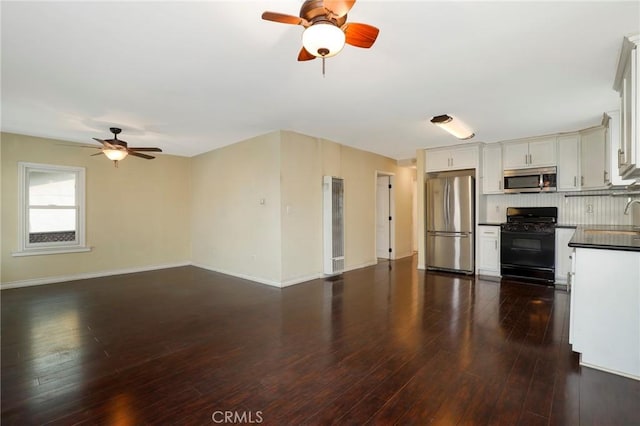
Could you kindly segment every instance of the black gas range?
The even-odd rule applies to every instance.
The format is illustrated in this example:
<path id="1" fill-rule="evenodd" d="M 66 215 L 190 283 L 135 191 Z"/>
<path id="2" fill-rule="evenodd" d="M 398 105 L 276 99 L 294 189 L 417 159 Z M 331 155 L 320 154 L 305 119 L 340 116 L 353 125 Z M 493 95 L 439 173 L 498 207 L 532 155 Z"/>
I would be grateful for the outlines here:
<path id="1" fill-rule="evenodd" d="M 507 212 L 507 221 L 501 225 L 501 275 L 506 278 L 510 278 L 546 284 L 553 284 L 555 277 L 555 228 L 557 221 L 557 207 L 538 207 L 520 208 L 508 207 Z"/>

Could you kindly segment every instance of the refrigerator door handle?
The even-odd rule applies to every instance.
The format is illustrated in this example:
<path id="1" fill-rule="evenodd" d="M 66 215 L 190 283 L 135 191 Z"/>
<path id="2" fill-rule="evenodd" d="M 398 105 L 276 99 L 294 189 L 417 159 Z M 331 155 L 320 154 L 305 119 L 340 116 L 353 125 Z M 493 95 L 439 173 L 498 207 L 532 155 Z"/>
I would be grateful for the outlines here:
<path id="1" fill-rule="evenodd" d="M 449 198 L 450 194 L 449 182 L 448 178 L 445 182 L 444 206 L 445 220 L 445 225 L 446 229 L 449 229 Z"/>

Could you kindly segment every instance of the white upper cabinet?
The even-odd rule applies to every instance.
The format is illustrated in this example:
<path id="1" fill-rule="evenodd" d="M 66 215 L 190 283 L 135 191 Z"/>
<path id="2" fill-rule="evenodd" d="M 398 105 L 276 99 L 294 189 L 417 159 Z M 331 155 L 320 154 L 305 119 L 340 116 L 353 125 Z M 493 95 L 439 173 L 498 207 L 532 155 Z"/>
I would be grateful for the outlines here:
<path id="1" fill-rule="evenodd" d="M 429 149 L 425 151 L 425 171 L 430 172 L 451 170 L 468 169 L 477 168 L 479 156 L 478 146 L 465 146 L 456 148 L 444 148 Z"/>
<path id="2" fill-rule="evenodd" d="M 603 117 L 603 124 L 606 130 L 605 137 L 605 148 L 607 156 L 607 163 L 605 169 L 606 170 L 609 184 L 615 186 L 626 186 L 634 183 L 634 179 L 626 180 L 621 178 L 619 172 L 619 153 L 621 150 L 621 123 L 620 110 L 606 112 Z"/>
<path id="3" fill-rule="evenodd" d="M 498 143 L 483 146 L 482 182 L 482 190 L 483 194 L 498 194 L 503 193 L 502 184 L 503 175 L 502 160 L 502 145 Z"/>
<path id="4" fill-rule="evenodd" d="M 587 129 L 581 132 L 581 147 L 580 151 L 581 173 L 581 179 L 580 183 L 581 189 L 602 189 L 608 187 L 608 175 L 606 171 L 606 159 L 605 128 L 601 126 L 595 128 Z"/>
<path id="5" fill-rule="evenodd" d="M 503 164 L 505 170 L 513 169 L 539 167 L 556 166 L 556 137 L 550 137 L 513 142 L 508 142 L 503 144 Z"/>
<path id="6" fill-rule="evenodd" d="M 558 136 L 557 141 L 557 191 L 575 191 L 580 189 L 580 135 L 577 133 Z"/>
<path id="7" fill-rule="evenodd" d="M 640 75 L 638 53 L 637 47 L 640 43 L 640 33 L 624 39 L 615 80 L 614 87 L 620 94 L 621 116 L 621 143 L 618 153 L 619 175 L 624 178 L 640 178 L 640 111 Z"/>

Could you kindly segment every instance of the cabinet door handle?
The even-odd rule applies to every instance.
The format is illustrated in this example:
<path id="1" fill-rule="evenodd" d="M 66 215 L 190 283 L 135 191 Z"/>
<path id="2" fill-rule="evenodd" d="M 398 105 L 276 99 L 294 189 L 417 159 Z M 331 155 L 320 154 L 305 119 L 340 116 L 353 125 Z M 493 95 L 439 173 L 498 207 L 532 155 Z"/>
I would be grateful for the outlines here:
<path id="1" fill-rule="evenodd" d="M 502 180 L 499 180 L 499 184 L 498 186 L 499 190 L 502 190 Z"/>
<path id="2" fill-rule="evenodd" d="M 498 249 L 497 240 L 494 240 L 494 246 L 496 250 Z"/>
<path id="3" fill-rule="evenodd" d="M 525 154 L 525 164 L 528 164 L 528 154 Z"/>
<path id="4" fill-rule="evenodd" d="M 532 164 L 533 163 L 532 158 L 532 154 L 529 154 L 529 164 Z"/>
<path id="5" fill-rule="evenodd" d="M 604 183 L 606 183 L 608 179 L 608 172 L 605 170 L 603 173 L 603 177 Z"/>
<path id="6" fill-rule="evenodd" d="M 572 181 L 574 181 L 573 186 L 576 187 L 577 185 L 577 176 L 574 176 L 574 180 Z"/>
<path id="7" fill-rule="evenodd" d="M 584 186 L 584 176 L 581 176 L 581 186 Z"/>
<path id="8" fill-rule="evenodd" d="M 622 149 L 618 149 L 618 167 L 619 167 L 623 164 L 624 164 L 623 160 L 624 156 L 624 151 Z"/>

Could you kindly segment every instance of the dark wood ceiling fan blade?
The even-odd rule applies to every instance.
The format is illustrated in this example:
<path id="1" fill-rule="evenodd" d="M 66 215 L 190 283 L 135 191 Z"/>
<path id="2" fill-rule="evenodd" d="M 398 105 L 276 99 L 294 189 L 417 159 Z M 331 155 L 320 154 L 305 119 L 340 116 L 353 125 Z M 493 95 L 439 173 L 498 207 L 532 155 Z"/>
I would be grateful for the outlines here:
<path id="1" fill-rule="evenodd" d="M 136 152 L 131 152 L 130 150 L 129 155 L 138 157 L 146 159 L 154 159 L 155 157 L 148 155 Z"/>
<path id="2" fill-rule="evenodd" d="M 310 53 L 303 47 L 302 47 L 299 53 L 297 61 L 306 61 L 315 59 L 317 57 Z"/>
<path id="3" fill-rule="evenodd" d="M 348 13 L 355 3 L 355 0 L 324 0 L 323 5 L 326 10 L 330 12 L 336 17 L 343 17 Z"/>
<path id="4" fill-rule="evenodd" d="M 111 149 L 116 149 L 112 144 L 104 140 L 96 138 L 92 138 L 96 141 L 100 143 L 105 147 Z"/>
<path id="5" fill-rule="evenodd" d="M 129 147 L 128 150 L 131 151 L 154 152 L 162 152 L 162 149 L 154 147 Z"/>
<path id="6" fill-rule="evenodd" d="M 273 12 L 265 11 L 262 15 L 262 19 L 270 21 L 288 24 L 308 26 L 310 24 L 307 20 L 300 17 Z"/>
<path id="7" fill-rule="evenodd" d="M 371 25 L 359 23 L 347 23 L 342 28 L 346 35 L 345 43 L 362 48 L 370 48 L 375 42 L 379 33 L 379 29 Z"/>
<path id="8" fill-rule="evenodd" d="M 103 155 L 103 153 L 101 150 L 100 152 L 93 154 L 89 155 L 91 156 L 94 156 Z"/>

